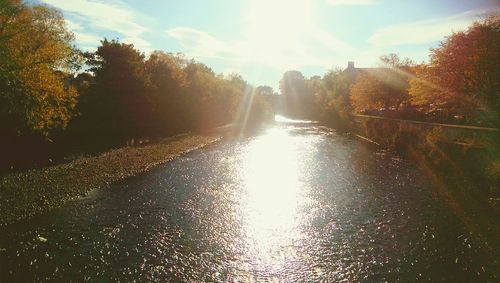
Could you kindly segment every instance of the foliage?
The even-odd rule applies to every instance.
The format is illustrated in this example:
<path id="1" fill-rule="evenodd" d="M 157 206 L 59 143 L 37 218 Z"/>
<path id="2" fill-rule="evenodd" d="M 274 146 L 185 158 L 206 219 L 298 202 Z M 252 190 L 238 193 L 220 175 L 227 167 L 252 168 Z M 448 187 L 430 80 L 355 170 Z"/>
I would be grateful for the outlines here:
<path id="1" fill-rule="evenodd" d="M 339 70 L 331 70 L 323 76 L 323 78 L 319 81 L 315 82 L 315 90 L 317 94 L 316 101 L 319 111 L 319 119 L 323 122 L 338 129 L 347 129 L 351 120 L 350 113 L 351 112 L 349 98 L 349 88 L 351 83 L 349 75 Z"/>
<path id="2" fill-rule="evenodd" d="M 280 81 L 280 89 L 281 93 L 284 97 L 284 108 L 285 115 L 293 118 L 306 119 L 312 118 L 315 114 L 314 94 L 309 80 L 306 79 L 301 72 L 293 70 L 284 73 L 282 78 Z"/>
<path id="3" fill-rule="evenodd" d="M 363 112 L 372 110 L 393 110 L 398 111 L 408 99 L 407 84 L 407 80 L 405 76 L 392 69 L 387 68 L 387 69 L 364 71 L 359 74 L 354 85 L 351 88 L 350 96 L 352 105 L 356 112 Z"/>
<path id="4" fill-rule="evenodd" d="M 430 64 L 420 68 L 417 73 L 417 77 L 411 81 L 410 95 L 414 105 L 427 112 L 442 111 L 447 115 L 465 115 L 468 121 L 483 119 L 493 124 L 499 122 L 500 104 L 500 53 L 498 49 L 500 45 L 500 16 L 492 16 L 480 22 L 475 23 L 465 31 L 454 33 L 441 42 L 439 47 L 431 50 Z"/>
<path id="5" fill-rule="evenodd" d="M 500 180 L 500 158 L 491 163 L 489 167 L 487 168 L 488 172 L 490 175 L 491 176 L 497 180 Z"/>
<path id="6" fill-rule="evenodd" d="M 248 84 L 240 75 L 233 74 L 229 76 L 229 78 L 223 85 L 227 96 L 224 100 L 228 103 L 229 102 L 233 105 L 228 105 L 223 107 L 232 107 L 229 112 L 230 121 L 232 121 L 238 125 L 240 132 L 249 131 L 253 130 L 259 126 L 264 122 L 270 121 L 273 118 L 272 103 L 268 98 L 270 92 L 272 95 L 272 88 L 267 86 L 262 86 L 255 88 Z"/>
<path id="7" fill-rule="evenodd" d="M 48 136 L 53 129 L 66 126 L 72 115 L 72 111 L 76 103 L 77 93 L 68 83 L 68 77 L 79 57 L 76 51 L 71 45 L 73 34 L 67 30 L 64 19 L 61 13 L 46 6 L 29 6 L 12 0 L 0 2 L 0 118 L 2 122 L 0 126 L 2 131 L 15 135 L 36 133 Z"/>
<path id="8" fill-rule="evenodd" d="M 88 69 L 94 74 L 94 82 L 86 93 L 82 93 L 78 108 L 82 116 L 76 121 L 74 126 L 80 134 L 92 139 L 98 138 L 103 144 L 107 138 L 109 142 L 118 142 L 127 138 L 140 137 L 151 131 L 152 121 L 151 108 L 153 104 L 152 97 L 147 93 L 150 86 L 143 54 L 136 50 L 132 45 L 120 43 L 116 40 L 109 41 L 105 38 L 95 53 L 86 53 Z"/>
<path id="9" fill-rule="evenodd" d="M 237 92 L 241 94 L 242 82 L 246 83 L 238 76 L 229 77 L 229 80 L 225 80 L 221 77 L 216 75 L 211 68 L 201 63 L 192 61 L 184 68 L 187 74 L 188 82 L 187 86 L 183 95 L 186 96 L 188 109 L 187 108 L 190 127 L 200 130 L 222 125 L 231 122 L 231 111 L 234 111 L 236 102 L 232 99 L 231 94 Z"/>
<path id="10" fill-rule="evenodd" d="M 381 56 L 379 58 L 382 64 L 387 67 L 396 69 L 401 72 L 405 72 L 410 73 L 415 65 L 415 63 L 409 58 L 400 58 L 398 54 L 393 53 L 389 53 Z"/>
<path id="11" fill-rule="evenodd" d="M 118 145 L 130 139 L 153 138 L 194 130 L 206 130 L 236 121 L 245 96 L 252 89 L 240 75 L 235 74 L 225 77 L 216 74 L 207 66 L 193 60 L 187 60 L 180 54 L 174 54 L 157 51 L 152 52 L 148 59 L 132 45 L 121 43 L 117 40 L 109 41 L 105 39 L 96 52 L 86 54 L 87 64 L 94 75 L 91 79 L 84 77 L 74 79 L 83 91 L 79 105 L 81 116 L 73 123 L 75 131 L 83 139 L 90 139 L 90 143 Z M 267 113 L 266 106 L 260 104 L 260 98 L 253 101 L 252 109 L 259 109 L 250 112 L 252 119 L 261 120 Z"/>
<path id="12" fill-rule="evenodd" d="M 256 93 L 260 94 L 261 95 L 274 95 L 274 91 L 272 87 L 268 86 L 258 86 L 256 89 Z"/>
<path id="13" fill-rule="evenodd" d="M 424 113 L 429 117 L 443 121 L 447 120 L 455 115 L 465 115 L 469 116 L 477 107 L 476 101 L 475 101 L 464 93 L 454 92 L 447 90 L 440 86 L 444 84 L 442 77 L 433 74 L 432 67 L 426 65 L 422 65 L 415 68 L 416 78 L 410 80 L 410 88 L 409 92 L 411 99 L 411 104 Z"/>
<path id="14" fill-rule="evenodd" d="M 358 74 L 355 83 L 351 87 L 350 96 L 353 109 L 359 113 L 367 112 L 370 113 L 384 111 L 399 111 L 408 106 L 408 78 L 412 76 L 414 64 L 409 58 L 400 59 L 398 55 L 392 53 L 379 57 L 384 68 L 369 69 L 361 69 Z"/>
<path id="15" fill-rule="evenodd" d="M 257 125 L 273 116 L 273 111 L 280 110 L 289 117 L 301 119 L 316 119 L 339 129 L 353 129 L 351 112 L 374 112 L 387 115 L 389 111 L 403 117 L 406 110 L 416 108 L 428 118 L 438 114 L 441 120 L 455 116 L 465 116 L 467 121 L 500 125 L 500 62 L 499 41 L 500 21 L 498 15 L 472 25 L 467 31 L 452 34 L 432 51 L 430 63 L 416 66 L 409 58 L 401 59 L 395 53 L 381 56 L 382 69 L 352 69 L 355 73 L 338 70 L 330 71 L 322 77 L 316 76 L 307 78 L 299 71 L 286 71 L 280 81 L 280 97 L 268 86 L 251 87 L 239 74 L 221 75 L 202 63 L 186 59 L 183 55 L 154 51 L 147 57 L 132 45 L 104 39 L 96 52 L 85 54 L 87 73 L 74 74 L 82 65 L 82 54 L 72 46 L 73 34 L 67 31 L 64 19 L 60 13 L 45 6 L 24 3 L 19 0 L 0 1 L 0 130 L 8 136 L 23 136 L 30 140 L 35 135 L 54 138 L 56 147 L 65 142 L 81 147 L 94 143 L 104 148 L 120 145 L 130 139 L 157 138 L 183 132 L 208 129 L 232 123 L 245 127 Z M 391 138 L 395 144 L 405 143 L 409 136 L 401 128 L 377 125 L 368 129 L 391 132 Z M 44 152 L 36 148 L 32 151 Z"/>
<path id="16" fill-rule="evenodd" d="M 184 122 L 186 118 L 184 110 L 186 102 L 180 92 L 186 87 L 188 82 L 186 72 L 183 70 L 187 63 L 185 58 L 178 54 L 171 54 L 160 51 L 154 51 L 146 62 L 146 70 L 151 83 L 152 107 L 152 115 L 154 116 L 153 135 L 166 135 L 173 132 L 178 132 L 186 128 Z"/>

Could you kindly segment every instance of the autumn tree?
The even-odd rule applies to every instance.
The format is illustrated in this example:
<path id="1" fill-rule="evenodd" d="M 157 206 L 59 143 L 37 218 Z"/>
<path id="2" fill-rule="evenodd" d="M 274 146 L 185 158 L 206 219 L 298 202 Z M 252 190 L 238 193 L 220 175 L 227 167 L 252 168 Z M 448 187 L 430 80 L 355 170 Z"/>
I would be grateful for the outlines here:
<path id="1" fill-rule="evenodd" d="M 78 63 L 78 53 L 71 45 L 74 38 L 72 33 L 68 31 L 63 17 L 61 13 L 46 6 L 22 4 L 20 0 L 0 1 L 0 127 L 3 135 L 38 134 L 48 136 L 53 129 L 65 127 L 72 116 L 73 110 L 76 103 L 77 93 L 68 83 L 70 74 Z"/>
<path id="2" fill-rule="evenodd" d="M 498 48 L 500 44 L 500 16 L 492 16 L 480 22 L 476 22 L 465 31 L 454 33 L 441 42 L 439 46 L 431 51 L 429 64 L 422 66 L 418 69 L 416 78 L 411 81 L 410 93 L 412 104 L 427 113 L 432 113 L 438 111 L 444 112 L 446 116 L 463 115 L 470 121 L 479 119 L 489 121 L 498 125 L 500 110 L 500 52 Z"/>
<path id="3" fill-rule="evenodd" d="M 404 72 L 409 73 L 406 75 L 410 75 L 413 71 L 413 69 L 416 64 L 409 58 L 408 57 L 404 58 L 400 58 L 398 54 L 394 53 L 390 53 L 380 56 L 380 58 L 379 58 L 382 64 L 382 66 L 389 68 L 395 69 L 395 71 L 400 72 Z"/>
<path id="4" fill-rule="evenodd" d="M 413 63 L 408 59 L 400 60 L 398 56 L 394 54 L 390 54 L 381 57 L 384 68 L 374 68 L 362 69 L 357 76 L 355 83 L 351 86 L 350 93 L 350 97 L 353 108 L 357 112 L 371 112 L 380 110 L 393 111 L 397 111 L 409 103 L 408 90 L 409 86 L 408 82 L 413 70 Z"/>

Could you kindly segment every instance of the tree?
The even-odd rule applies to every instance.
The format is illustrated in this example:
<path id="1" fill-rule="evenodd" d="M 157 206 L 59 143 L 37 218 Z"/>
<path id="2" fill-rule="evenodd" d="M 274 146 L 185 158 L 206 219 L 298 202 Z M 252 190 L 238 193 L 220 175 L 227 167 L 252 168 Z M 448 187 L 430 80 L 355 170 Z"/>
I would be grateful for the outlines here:
<path id="1" fill-rule="evenodd" d="M 21 1 L 13 0 L 0 2 L 0 116 L 2 133 L 9 135 L 30 134 L 34 133 L 48 136 L 53 129 L 66 127 L 72 115 L 76 102 L 77 92 L 70 86 L 68 74 L 72 72 L 78 63 L 78 54 L 71 44 L 74 38 L 73 34 L 67 30 L 65 22 L 61 13 L 46 6 L 21 4 Z"/>
<path id="2" fill-rule="evenodd" d="M 396 69 L 399 71 L 408 72 L 412 72 L 413 68 L 416 64 L 409 58 L 407 58 L 401 59 L 398 54 L 392 53 L 391 53 L 384 55 L 380 56 L 380 60 L 383 65 L 390 68 Z"/>
<path id="3" fill-rule="evenodd" d="M 280 81 L 280 90 L 282 95 L 284 95 L 284 107 L 285 115 L 287 115 L 294 118 L 307 119 L 311 118 L 314 114 L 314 96 L 310 85 L 301 72 L 292 70 L 284 73 L 282 78 Z"/>
<path id="4" fill-rule="evenodd" d="M 431 66 L 424 64 L 415 68 L 415 78 L 410 80 L 410 86 L 409 93 L 412 105 L 428 116 L 434 116 L 440 120 L 447 120 L 456 115 L 463 115 L 468 116 L 472 115 L 477 107 L 476 101 L 464 93 L 451 91 L 442 87 L 445 84 L 442 77 L 434 72 Z"/>
<path id="5" fill-rule="evenodd" d="M 186 74 L 184 68 L 186 64 L 186 60 L 182 56 L 158 51 L 154 51 L 146 62 L 146 70 L 151 83 L 151 88 L 153 104 L 154 128 L 154 135 L 163 135 L 181 131 L 187 128 L 185 115 L 186 111 L 186 102 L 181 93 L 188 83 Z"/>
<path id="6" fill-rule="evenodd" d="M 272 87 L 265 85 L 263 86 L 259 86 L 256 88 L 256 92 L 261 95 L 273 95 L 274 93 L 274 91 Z"/>
<path id="7" fill-rule="evenodd" d="M 410 93 L 412 102 L 415 106 L 429 113 L 439 110 L 444 112 L 448 115 L 465 115 L 469 121 L 483 119 L 498 125 L 500 118 L 500 57 L 499 45 L 500 47 L 500 18 L 497 14 L 480 22 L 476 22 L 465 31 L 454 33 L 441 42 L 439 46 L 431 51 L 429 64 L 420 68 L 415 79 L 411 81 Z"/>
<path id="8" fill-rule="evenodd" d="M 144 54 L 135 49 L 133 45 L 121 43 L 117 40 L 110 40 L 104 39 L 95 53 L 86 53 L 87 65 L 90 66 L 89 71 L 94 72 L 95 82 L 86 94 L 82 95 L 79 105 L 79 109 L 82 114 L 78 127 L 83 134 L 101 138 L 107 137 L 111 143 L 119 143 L 130 138 L 138 138 L 151 134 L 153 126 L 153 105 L 150 93 L 150 82 L 146 71 L 145 58 Z"/>
<path id="9" fill-rule="evenodd" d="M 282 78 L 280 81 L 280 90 L 282 95 L 293 96 L 298 96 L 307 94 L 308 90 L 306 80 L 302 73 L 299 71 L 291 70 L 293 71 L 288 71 L 284 73 Z"/>
<path id="10" fill-rule="evenodd" d="M 224 111 L 218 113 L 216 116 L 214 99 L 216 100 L 217 89 L 219 85 L 218 79 L 212 69 L 204 64 L 191 60 L 184 69 L 187 77 L 187 84 L 183 94 L 185 96 L 187 107 L 187 122 L 190 129 L 203 129 L 210 128 L 218 124 L 219 117 L 224 115 Z"/>
<path id="11" fill-rule="evenodd" d="M 407 83 L 407 79 L 404 77 L 389 69 L 383 70 L 375 70 L 367 72 L 361 72 L 358 76 L 355 83 L 351 88 L 350 93 L 350 97 L 353 108 L 357 112 L 384 110 L 399 110 L 403 103 L 408 100 Z"/>
<path id="12" fill-rule="evenodd" d="M 390 54 L 381 56 L 381 61 L 385 67 L 381 68 L 361 70 L 351 88 L 350 95 L 351 102 L 353 107 L 356 112 L 370 112 L 383 110 L 386 111 L 399 111 L 402 106 L 407 106 L 409 98 L 408 93 L 409 83 L 409 79 L 412 75 L 414 65 L 412 61 L 408 58 L 401 60 L 397 54 Z"/>
<path id="13" fill-rule="evenodd" d="M 323 122 L 338 129 L 345 129 L 348 127 L 350 120 L 350 116 L 349 89 L 351 84 L 350 75 L 340 70 L 329 70 L 323 77 L 317 87 L 317 94 L 316 103 L 318 104 L 319 114 L 319 119 Z"/>

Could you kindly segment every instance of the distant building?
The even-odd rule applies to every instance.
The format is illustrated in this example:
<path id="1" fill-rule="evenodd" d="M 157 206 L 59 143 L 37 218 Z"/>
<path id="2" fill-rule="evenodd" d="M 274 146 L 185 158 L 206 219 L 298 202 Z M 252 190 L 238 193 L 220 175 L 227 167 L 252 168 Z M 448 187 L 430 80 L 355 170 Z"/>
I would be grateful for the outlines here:
<path id="1" fill-rule="evenodd" d="M 348 67 L 342 72 L 348 73 L 350 77 L 352 82 L 354 83 L 360 74 L 363 73 L 376 78 L 389 86 L 400 88 L 407 88 L 408 82 L 408 75 L 403 71 L 399 70 L 396 68 L 385 67 L 365 68 L 356 68 L 353 61 L 348 61 Z"/>
<path id="2" fill-rule="evenodd" d="M 381 74 L 391 73 L 396 74 L 396 73 L 393 69 L 389 68 L 380 68 L 382 67 L 376 68 L 359 68 L 355 67 L 355 63 L 353 61 L 349 61 L 348 64 L 347 68 L 342 72 L 347 73 L 348 73 L 352 81 L 355 82 L 359 74 L 363 72 L 368 73 L 372 75 L 378 76 Z"/>
<path id="3" fill-rule="evenodd" d="M 356 82 L 362 73 L 364 78 L 369 78 L 374 79 L 381 83 L 390 93 L 397 94 L 397 96 L 407 93 L 409 85 L 408 79 L 408 75 L 405 71 L 394 68 L 389 67 L 367 68 L 356 68 L 353 61 L 349 61 L 348 66 L 343 72 L 348 74 L 352 84 L 357 83 Z M 395 110 L 393 109 L 379 109 L 382 110 Z M 394 108 L 398 109 L 400 107 L 400 105 Z"/>

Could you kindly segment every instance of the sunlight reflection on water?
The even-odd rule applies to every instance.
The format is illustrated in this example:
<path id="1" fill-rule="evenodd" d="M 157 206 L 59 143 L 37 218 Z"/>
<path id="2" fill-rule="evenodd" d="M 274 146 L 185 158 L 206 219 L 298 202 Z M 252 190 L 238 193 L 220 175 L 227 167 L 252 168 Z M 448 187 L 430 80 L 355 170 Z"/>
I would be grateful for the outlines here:
<path id="1" fill-rule="evenodd" d="M 255 140 L 249 145 L 245 157 L 243 172 L 244 198 L 244 210 L 246 214 L 244 227 L 251 252 L 251 258 L 255 259 L 255 265 L 276 271 L 282 270 L 288 257 L 293 256 L 293 250 L 291 246 L 294 240 L 300 237 L 298 226 L 298 206 L 303 199 L 299 177 L 299 160 L 297 160 L 297 151 L 292 138 L 286 130 L 280 128 L 270 129 L 267 134 Z"/>
<path id="2" fill-rule="evenodd" d="M 388 153 L 378 154 L 357 141 L 308 123 L 280 122 L 255 136 L 235 142 L 231 141 L 186 155 L 144 175 L 117 184 L 91 198 L 76 202 L 27 223 L 22 222 L 0 232 L 0 282 L 58 281 L 137 282 L 369 282 L 397 281 L 497 282 L 498 258 L 488 253 L 489 245 L 476 240 L 463 224 L 432 191 L 419 170 Z"/>
<path id="3" fill-rule="evenodd" d="M 285 123 L 294 124 L 315 124 L 319 123 L 317 121 L 303 120 L 297 120 L 288 118 L 284 116 L 276 114 L 274 118 L 274 121 L 278 123 L 282 123 L 287 124 Z"/>

